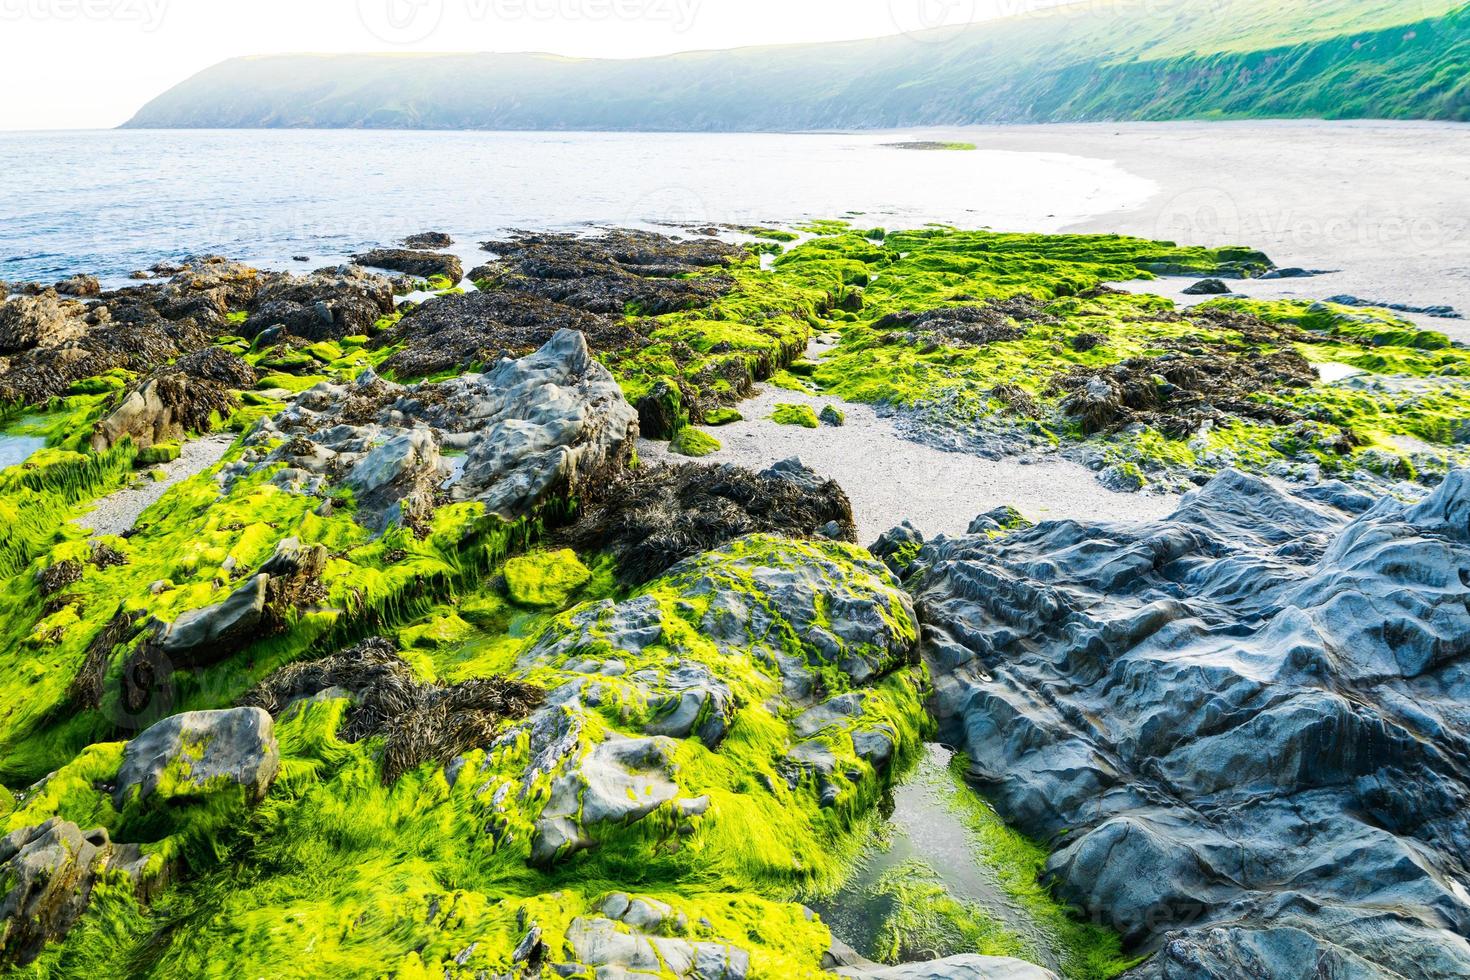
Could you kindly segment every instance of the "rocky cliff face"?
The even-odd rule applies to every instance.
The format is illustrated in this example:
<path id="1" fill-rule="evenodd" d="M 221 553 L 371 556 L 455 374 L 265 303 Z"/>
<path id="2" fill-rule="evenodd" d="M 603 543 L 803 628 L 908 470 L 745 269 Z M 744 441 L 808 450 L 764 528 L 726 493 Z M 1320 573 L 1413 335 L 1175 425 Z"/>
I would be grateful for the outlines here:
<path id="1" fill-rule="evenodd" d="M 919 552 L 911 578 L 934 676 L 941 735 L 969 753 L 974 781 L 1021 828 L 1058 846 L 1047 868 L 1061 894 L 1155 955 L 1135 975 L 1150 978 L 1273 976 L 1470 976 L 1470 868 L 1470 770 L 1466 767 L 1470 685 L 1470 471 L 1460 470 L 1418 505 L 1368 501 L 1327 485 L 1306 499 L 1242 474 L 1223 474 L 1158 524 L 1131 527 L 1057 522 L 1000 537 L 984 534 L 935 542 Z"/>

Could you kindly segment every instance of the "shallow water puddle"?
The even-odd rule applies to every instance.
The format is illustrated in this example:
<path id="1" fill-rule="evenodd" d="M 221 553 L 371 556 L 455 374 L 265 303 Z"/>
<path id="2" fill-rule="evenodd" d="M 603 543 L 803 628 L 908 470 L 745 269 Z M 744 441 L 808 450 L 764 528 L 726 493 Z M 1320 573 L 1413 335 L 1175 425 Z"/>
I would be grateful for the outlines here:
<path id="1" fill-rule="evenodd" d="M 46 438 L 31 436 L 0 435 L 0 469 L 21 464 L 47 445 Z"/>
<path id="2" fill-rule="evenodd" d="M 808 902 L 837 937 L 867 958 L 883 959 L 885 924 L 896 911 L 892 890 L 884 886 L 885 876 L 921 866 L 932 872 L 952 900 L 974 907 L 996 922 L 998 928 L 1015 936 L 1028 947 L 1034 959 L 1055 970 L 1060 963 L 1046 936 L 1024 910 L 1017 907 L 1005 892 L 957 804 L 956 795 L 964 791 L 949 772 L 954 753 L 943 745 L 927 745 L 913 773 L 894 790 L 887 834 L 881 834 L 863 864 L 842 889 L 829 899 Z"/>

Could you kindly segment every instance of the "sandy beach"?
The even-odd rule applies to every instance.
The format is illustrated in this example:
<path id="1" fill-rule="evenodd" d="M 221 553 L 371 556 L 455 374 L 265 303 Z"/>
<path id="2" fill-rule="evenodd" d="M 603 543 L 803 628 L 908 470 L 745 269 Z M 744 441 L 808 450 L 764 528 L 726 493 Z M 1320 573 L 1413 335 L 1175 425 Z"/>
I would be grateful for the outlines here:
<path id="1" fill-rule="evenodd" d="M 1082 232 L 1117 232 L 1200 245 L 1245 244 L 1265 250 L 1280 266 L 1334 271 L 1319 277 L 1245 283 L 1239 291 L 1256 297 L 1315 298 L 1348 293 L 1367 300 L 1423 306 L 1450 305 L 1470 315 L 1470 126 L 1454 123 L 1270 121 L 1256 122 L 1116 123 L 923 130 L 922 138 L 967 140 L 983 149 L 1067 153 L 1113 161 L 1126 172 L 1153 181 L 1157 190 L 1141 204 L 1099 214 L 1065 229 Z M 1415 321 L 1470 343 L 1470 322 L 1414 316 Z"/>

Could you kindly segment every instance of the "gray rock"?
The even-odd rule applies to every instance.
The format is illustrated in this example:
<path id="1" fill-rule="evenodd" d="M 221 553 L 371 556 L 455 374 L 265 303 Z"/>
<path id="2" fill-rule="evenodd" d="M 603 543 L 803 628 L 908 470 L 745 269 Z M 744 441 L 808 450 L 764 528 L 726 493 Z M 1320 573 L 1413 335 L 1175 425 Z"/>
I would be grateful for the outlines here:
<path id="1" fill-rule="evenodd" d="M 927 570 L 912 583 L 935 679 L 939 738 L 966 749 L 973 778 L 1005 817 L 1033 837 L 1062 841 L 1046 868 L 1061 897 L 1116 928 L 1154 957 L 1129 975 L 1141 978 L 1277 976 L 1470 976 L 1470 899 L 1464 855 L 1470 852 L 1470 669 L 1470 471 L 1458 470 L 1419 505 L 1383 499 L 1370 506 L 1340 488 L 1294 497 L 1259 479 L 1228 472 L 1185 498 L 1172 517 L 1152 524 L 1046 523 L 999 538 L 980 535 L 931 543 Z"/>
<path id="2" fill-rule="evenodd" d="M 174 715 L 155 724 L 127 743 L 114 790 L 114 798 L 119 808 L 132 798 L 145 801 L 163 784 L 172 798 L 191 793 L 205 794 L 231 784 L 244 788 L 247 803 L 261 800 L 279 771 L 280 755 L 270 715 L 258 707 L 210 711 L 197 711 Z"/>
<path id="3" fill-rule="evenodd" d="M 73 823 L 54 817 L 39 826 L 19 829 L 0 839 L 0 888 L 6 889 L 0 896 L 0 967 L 8 963 L 29 963 L 49 942 L 63 937 L 87 908 L 95 883 L 105 875 L 137 883 L 148 861 L 136 845 L 113 845 L 105 828 L 83 832 Z"/>
<path id="4" fill-rule="evenodd" d="M 1199 281 L 1183 290 L 1184 295 L 1220 295 L 1230 293 L 1230 286 L 1220 279 L 1208 278 Z"/>
<path id="5" fill-rule="evenodd" d="M 1115 492 L 1130 493 L 1140 491 L 1145 485 L 1145 481 L 1138 469 L 1133 466 L 1113 465 L 1105 468 L 1098 475 L 1099 482 L 1106 488 Z"/>
<path id="6" fill-rule="evenodd" d="M 532 848 L 532 859 L 542 864 L 596 845 L 588 831 L 605 824 L 631 824 L 679 796 L 679 788 L 673 781 L 672 740 L 665 738 L 629 738 L 614 735 L 598 745 L 574 767 L 552 783 L 550 798 L 536 824 L 536 836 Z"/>
<path id="7" fill-rule="evenodd" d="M 578 916 L 567 929 L 567 939 L 580 967 L 590 969 L 599 980 L 626 980 L 672 976 L 686 980 L 745 980 L 750 970 L 749 955 L 744 949 L 723 943 L 687 940 L 647 934 L 626 918 L 621 923 L 611 918 Z M 636 906 L 644 900 L 634 899 L 631 905 Z"/>
<path id="8" fill-rule="evenodd" d="M 177 666 L 189 666 L 199 661 L 201 652 L 211 658 L 216 651 L 229 652 L 252 638 L 264 614 L 270 576 L 258 573 L 238 587 L 224 600 L 217 604 L 182 613 L 173 623 L 158 626 L 157 640 L 160 650 Z"/>
<path id="9" fill-rule="evenodd" d="M 510 521 L 561 494 L 574 494 L 589 482 L 611 477 L 627 463 L 637 436 L 637 417 L 609 372 L 591 356 L 582 334 L 562 329 L 535 354 L 502 362 L 485 374 L 467 374 L 439 384 L 404 386 L 384 381 L 368 370 L 352 384 L 323 383 L 298 396 L 286 410 L 262 423 L 245 441 L 257 448 L 226 477 L 231 478 L 282 462 L 288 467 L 276 482 L 298 493 L 323 493 L 330 472 L 345 472 L 344 483 L 358 492 L 358 519 L 374 527 L 422 513 L 440 494 L 454 501 L 478 501 Z M 442 451 L 454 449 L 463 455 L 447 458 Z"/>
<path id="10" fill-rule="evenodd" d="M 888 966 L 869 964 L 865 966 L 842 966 L 835 971 L 838 976 L 866 980 L 1058 980 L 1056 974 L 1039 966 L 1017 959 L 969 954 L 931 961 Z"/>

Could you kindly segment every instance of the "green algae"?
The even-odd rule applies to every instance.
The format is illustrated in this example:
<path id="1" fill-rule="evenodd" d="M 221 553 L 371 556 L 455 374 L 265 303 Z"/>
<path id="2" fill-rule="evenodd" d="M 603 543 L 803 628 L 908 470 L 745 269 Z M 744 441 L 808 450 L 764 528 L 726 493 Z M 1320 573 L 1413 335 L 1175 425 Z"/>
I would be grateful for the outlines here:
<path id="1" fill-rule="evenodd" d="M 537 552 L 507 560 L 502 570 L 506 580 L 509 599 L 519 605 L 533 607 L 564 606 L 569 597 L 592 578 L 592 573 L 570 549 L 562 549 L 554 552 Z"/>
<path id="2" fill-rule="evenodd" d="M 697 458 L 707 456 L 722 449 L 720 441 L 713 436 L 691 426 L 681 429 L 669 445 L 670 452 L 680 455 Z"/>
<path id="3" fill-rule="evenodd" d="M 774 406 L 771 418 L 778 424 L 799 426 L 814 429 L 819 427 L 820 423 L 814 410 L 808 405 L 802 404 L 779 403 Z"/>

